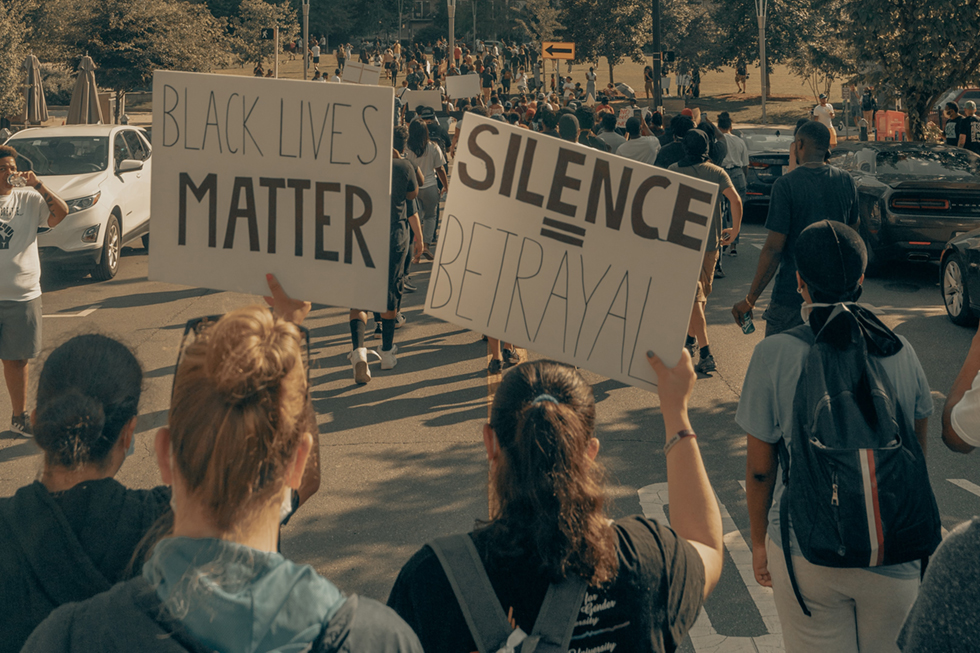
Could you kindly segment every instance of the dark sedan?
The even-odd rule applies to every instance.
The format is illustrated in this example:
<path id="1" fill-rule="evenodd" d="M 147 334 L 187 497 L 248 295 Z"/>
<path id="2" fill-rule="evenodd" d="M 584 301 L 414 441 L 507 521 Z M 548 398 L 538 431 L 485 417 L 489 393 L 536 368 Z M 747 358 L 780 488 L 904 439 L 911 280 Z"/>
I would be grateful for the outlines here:
<path id="1" fill-rule="evenodd" d="M 953 238 L 947 245 L 942 254 L 940 284 L 947 313 L 953 323 L 964 326 L 977 324 L 976 316 L 980 311 L 980 228 Z"/>
<path id="2" fill-rule="evenodd" d="M 739 131 L 747 146 L 749 155 L 749 162 L 745 203 L 747 207 L 756 206 L 767 209 L 770 199 L 772 186 L 783 173 L 789 162 L 789 152 L 793 139 L 793 128 L 746 128 Z"/>
<path id="3" fill-rule="evenodd" d="M 922 261 L 939 260 L 947 242 L 960 234 L 980 227 L 980 156 L 959 148 L 923 143 L 905 143 L 863 142 L 859 143 L 843 143 L 835 149 L 832 163 L 852 174 L 857 184 L 860 201 L 860 231 L 869 251 L 868 273 L 876 273 L 886 261 Z"/>

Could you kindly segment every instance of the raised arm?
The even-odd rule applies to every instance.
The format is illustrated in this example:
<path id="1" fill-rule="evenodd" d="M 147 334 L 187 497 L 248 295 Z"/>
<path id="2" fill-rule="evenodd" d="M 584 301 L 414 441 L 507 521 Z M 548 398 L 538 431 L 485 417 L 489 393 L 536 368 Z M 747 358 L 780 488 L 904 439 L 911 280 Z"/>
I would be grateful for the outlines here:
<path id="1" fill-rule="evenodd" d="M 968 415 L 975 418 L 980 417 L 980 407 L 971 389 L 975 379 L 980 371 L 980 329 L 974 337 L 970 348 L 962 367 L 949 392 L 945 404 L 942 416 L 942 439 L 948 449 L 960 453 L 970 453 L 975 447 L 963 439 L 953 426 L 952 419 L 953 412 L 961 402 L 965 402 L 957 409 L 958 414 Z M 969 391 L 971 396 L 964 398 Z"/>

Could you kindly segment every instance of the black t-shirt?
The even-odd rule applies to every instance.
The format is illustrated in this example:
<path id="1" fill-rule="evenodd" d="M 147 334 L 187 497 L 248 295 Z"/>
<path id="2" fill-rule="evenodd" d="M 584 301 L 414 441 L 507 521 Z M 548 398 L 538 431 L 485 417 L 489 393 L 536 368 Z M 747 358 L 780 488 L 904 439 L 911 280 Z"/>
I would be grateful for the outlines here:
<path id="1" fill-rule="evenodd" d="M 407 220 L 409 216 L 406 212 L 406 195 L 418 189 L 417 180 L 415 169 L 410 162 L 404 159 L 393 159 L 392 164 L 391 201 L 391 220 L 392 232 L 400 228 L 408 228 Z"/>
<path id="2" fill-rule="evenodd" d="M 669 528 L 639 515 L 617 520 L 614 525 L 619 569 L 616 579 L 603 588 L 588 588 L 573 635 L 570 651 L 636 651 L 646 653 L 675 651 L 696 619 L 703 601 L 704 569 L 698 552 Z M 388 603 L 416 632 L 425 650 L 443 653 L 470 653 L 477 648 L 445 574 L 431 547 L 425 546 L 406 563 L 395 582 Z M 527 633 L 531 632 L 548 587 L 548 581 L 538 573 L 537 564 L 526 556 L 506 559 L 493 554 L 485 531 L 470 534 L 485 566 L 495 592 L 506 614 L 512 607 L 514 621 Z"/>
<path id="3" fill-rule="evenodd" d="M 663 146 L 659 151 L 654 165 L 665 169 L 669 168 L 671 164 L 678 163 L 685 155 L 685 150 L 682 142 L 678 141 L 674 141 Z"/>
<path id="4" fill-rule="evenodd" d="M 947 145 L 954 146 L 958 146 L 959 125 L 963 118 L 964 117 L 958 115 L 954 118 L 952 118 L 947 121 L 944 128 L 944 134 Z"/>
<path id="5" fill-rule="evenodd" d="M 802 305 L 802 297 L 797 291 L 795 251 L 795 242 L 801 231 L 812 224 L 825 219 L 835 220 L 851 226 L 857 226 L 859 216 L 858 191 L 851 175 L 833 166 L 825 164 L 815 168 L 801 166 L 777 179 L 772 188 L 770 205 L 765 229 L 788 236 L 772 291 L 772 302 L 792 307 Z"/>
<path id="6" fill-rule="evenodd" d="M 496 76 L 490 69 L 486 69 L 482 75 L 482 88 L 491 88 L 496 78 Z"/>
<path id="7" fill-rule="evenodd" d="M 980 119 L 975 116 L 963 116 L 959 122 L 957 128 L 957 138 L 960 135 L 965 135 L 964 148 L 974 152 L 980 153 Z"/>

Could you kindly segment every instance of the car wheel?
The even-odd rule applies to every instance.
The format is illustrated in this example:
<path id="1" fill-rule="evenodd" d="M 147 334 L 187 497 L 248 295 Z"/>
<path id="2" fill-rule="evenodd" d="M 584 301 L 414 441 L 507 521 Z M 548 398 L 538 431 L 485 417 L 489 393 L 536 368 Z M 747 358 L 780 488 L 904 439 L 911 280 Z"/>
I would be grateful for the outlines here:
<path id="1" fill-rule="evenodd" d="M 97 280 L 104 281 L 112 279 L 118 271 L 121 249 L 121 237 L 119 223 L 115 215 L 110 215 L 107 222 L 100 262 L 96 266 L 92 273 L 92 277 Z"/>
<path id="2" fill-rule="evenodd" d="M 150 235 L 147 233 L 142 236 L 142 242 L 144 249 L 149 250 L 150 244 Z"/>
<path id="3" fill-rule="evenodd" d="M 950 320 L 955 324 L 963 326 L 968 326 L 976 323 L 976 318 L 973 314 L 970 305 L 969 291 L 966 280 L 965 270 L 961 257 L 953 253 L 943 262 L 942 277 L 942 287 L 944 303 Z"/>

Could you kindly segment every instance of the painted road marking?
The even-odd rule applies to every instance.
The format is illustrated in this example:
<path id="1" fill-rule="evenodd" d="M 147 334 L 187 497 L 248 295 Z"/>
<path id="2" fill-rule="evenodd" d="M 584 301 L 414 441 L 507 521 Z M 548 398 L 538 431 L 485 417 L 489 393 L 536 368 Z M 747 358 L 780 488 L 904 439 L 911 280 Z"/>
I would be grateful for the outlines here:
<path id="1" fill-rule="evenodd" d="M 48 315 L 43 315 L 42 318 L 79 318 L 86 317 L 92 314 L 101 306 L 96 305 L 82 311 L 75 313 L 59 313 Z"/>
<path id="2" fill-rule="evenodd" d="M 980 486 L 977 485 L 967 480 L 963 479 L 946 479 L 951 483 L 960 487 L 980 497 Z"/>
<path id="3" fill-rule="evenodd" d="M 754 652 L 780 653 L 784 651 L 780 627 L 771 589 L 759 586 L 754 577 L 751 551 L 723 503 L 719 501 L 725 544 L 748 591 L 767 629 L 767 634 L 755 637 L 731 637 L 720 634 L 712 626 L 706 611 L 702 610 L 690 633 L 691 642 L 698 653 L 731 653 Z M 644 516 L 668 524 L 665 508 L 669 503 L 667 483 L 657 483 L 640 488 L 637 492 Z"/>

